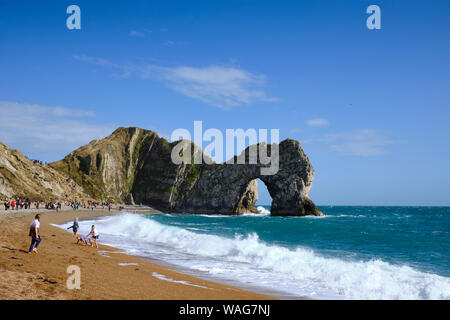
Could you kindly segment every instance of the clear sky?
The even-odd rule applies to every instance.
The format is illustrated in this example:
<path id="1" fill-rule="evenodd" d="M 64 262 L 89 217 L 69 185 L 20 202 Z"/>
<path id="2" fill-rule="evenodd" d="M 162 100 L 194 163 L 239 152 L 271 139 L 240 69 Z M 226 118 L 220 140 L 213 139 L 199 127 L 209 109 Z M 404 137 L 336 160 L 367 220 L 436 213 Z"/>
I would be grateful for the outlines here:
<path id="1" fill-rule="evenodd" d="M 288 137 L 300 140 L 316 171 L 310 197 L 320 205 L 450 205 L 450 1 L 236 1 L 0 1 L 0 140 L 30 157 L 48 161 L 58 160 L 71 151 L 95 138 L 102 138 L 120 126 L 135 126 L 154 130 L 166 137 L 176 128 L 193 129 L 193 120 L 202 120 L 205 129 L 279 128 L 281 140 Z M 372 3 L 381 7 L 381 30 L 368 30 L 366 8 Z M 81 10 L 81 31 L 66 28 L 67 6 L 77 4 Z M 270 203 L 269 194 L 260 186 L 261 203 Z"/>

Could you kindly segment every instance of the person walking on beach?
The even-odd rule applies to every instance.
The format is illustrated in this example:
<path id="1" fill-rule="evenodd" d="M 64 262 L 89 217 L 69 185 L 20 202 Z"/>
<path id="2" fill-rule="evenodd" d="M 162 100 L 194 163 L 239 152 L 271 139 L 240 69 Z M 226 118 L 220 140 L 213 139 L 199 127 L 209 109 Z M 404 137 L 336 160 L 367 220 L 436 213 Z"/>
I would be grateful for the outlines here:
<path id="1" fill-rule="evenodd" d="M 76 237 L 77 236 L 79 227 L 78 220 L 78 218 L 75 218 L 72 226 L 71 226 L 66 229 L 71 229 L 72 227 L 73 231 L 73 233 Z"/>
<path id="2" fill-rule="evenodd" d="M 40 216 L 38 213 L 30 226 L 29 236 L 31 236 L 31 244 L 29 250 L 29 255 L 33 252 L 38 253 L 37 248 L 42 240 L 42 239 L 39 234 L 40 222 Z"/>
<path id="3" fill-rule="evenodd" d="M 90 233 L 87 236 L 88 240 L 89 238 L 89 243 L 91 243 L 92 238 L 97 249 L 98 247 L 98 243 L 99 233 L 96 231 L 95 226 L 96 225 L 92 225 Z M 94 246 L 93 243 L 92 246 Z"/>

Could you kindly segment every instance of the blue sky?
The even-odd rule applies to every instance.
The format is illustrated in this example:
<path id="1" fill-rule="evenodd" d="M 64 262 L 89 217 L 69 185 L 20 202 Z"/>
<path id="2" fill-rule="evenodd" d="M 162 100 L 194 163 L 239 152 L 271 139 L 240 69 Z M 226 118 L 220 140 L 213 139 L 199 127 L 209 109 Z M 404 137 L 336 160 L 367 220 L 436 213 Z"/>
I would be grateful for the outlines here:
<path id="1" fill-rule="evenodd" d="M 281 140 L 288 137 L 300 140 L 316 171 L 310 196 L 316 203 L 326 205 L 450 205 L 450 80 L 450 1 L 442 1 L 120 1 L 0 1 L 0 110 L 2 117 L 0 140 L 30 157 L 53 161 L 95 138 L 105 137 L 118 126 L 136 126 L 154 130 L 166 137 L 176 128 L 193 129 L 193 120 L 202 120 L 205 129 L 279 128 Z M 371 3 L 381 7 L 381 30 L 368 30 L 366 9 Z M 81 30 L 68 30 L 66 8 L 73 3 L 81 8 Z M 261 203 L 271 202 L 266 190 L 260 187 Z"/>

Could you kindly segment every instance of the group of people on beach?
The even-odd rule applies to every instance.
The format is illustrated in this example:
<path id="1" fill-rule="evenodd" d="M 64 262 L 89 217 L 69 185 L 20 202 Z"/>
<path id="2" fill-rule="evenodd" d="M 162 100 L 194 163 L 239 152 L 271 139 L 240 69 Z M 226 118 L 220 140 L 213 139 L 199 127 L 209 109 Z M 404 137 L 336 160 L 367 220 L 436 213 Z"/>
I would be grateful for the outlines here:
<path id="1" fill-rule="evenodd" d="M 107 202 L 101 202 L 93 201 L 89 200 L 84 202 L 68 200 L 64 201 L 46 201 L 42 200 L 34 201 L 30 201 L 30 199 L 18 196 L 16 196 L 10 199 L 7 198 L 3 199 L 3 203 L 5 211 L 9 210 L 30 209 L 34 206 L 34 209 L 44 208 L 48 210 L 53 210 L 57 211 L 61 210 L 63 205 L 70 207 L 74 210 L 77 210 L 81 208 L 95 210 L 98 206 L 105 210 L 105 206 L 110 211 L 113 203 Z"/>
<path id="2" fill-rule="evenodd" d="M 27 209 L 31 208 L 32 203 L 31 202 L 28 198 L 15 197 L 10 200 L 6 197 L 3 201 L 5 210 L 12 210 Z M 36 207 L 36 201 L 34 204 L 35 204 Z"/>
<path id="3" fill-rule="evenodd" d="M 76 244 L 82 243 L 81 244 L 98 248 L 98 244 L 99 234 L 95 228 L 95 225 L 92 225 L 89 233 L 85 236 L 78 234 L 80 228 L 78 222 L 78 218 L 75 218 L 72 226 L 66 229 L 73 229 L 73 233 L 77 241 Z M 36 215 L 30 226 L 29 233 L 30 238 L 31 236 L 31 242 L 28 253 L 30 254 L 33 252 L 38 253 L 37 249 L 42 240 L 39 230 L 40 230 L 40 214 L 36 214 Z"/>
<path id="4" fill-rule="evenodd" d="M 89 200 L 84 202 L 78 201 L 67 200 L 67 194 L 65 201 L 43 201 L 45 200 L 32 201 L 28 198 L 20 196 L 15 196 L 10 199 L 5 197 L 3 200 L 5 211 L 12 210 L 32 209 L 33 204 L 35 209 L 44 208 L 50 210 L 54 210 L 58 211 L 61 210 L 63 205 L 70 207 L 74 210 L 77 210 L 81 208 L 95 210 L 98 206 L 105 210 L 105 206 L 110 211 L 113 203 L 104 201 L 102 202 Z M 98 248 L 98 244 L 99 234 L 93 224 L 89 233 L 86 236 L 78 234 L 79 230 L 78 218 L 76 218 L 73 223 L 73 225 L 67 229 L 73 229 L 73 233 L 77 241 L 76 243 L 90 246 Z M 40 226 L 40 214 L 36 214 L 34 219 L 30 225 L 29 234 L 31 238 L 31 242 L 28 253 L 38 253 L 38 248 L 42 240 L 42 238 L 39 232 Z M 66 182 L 71 182 L 70 177 Z"/>
<path id="5" fill-rule="evenodd" d="M 55 203 L 51 202 L 49 202 L 45 204 L 45 209 L 52 210 L 54 210 L 59 211 L 62 207 L 61 201 L 60 203 L 59 201 Z"/>
<path id="6" fill-rule="evenodd" d="M 66 229 L 73 229 L 73 233 L 77 240 L 77 244 L 82 243 L 80 244 L 87 245 L 98 248 L 98 244 L 99 234 L 95 228 L 95 225 L 92 225 L 89 234 L 85 236 L 78 234 L 79 226 L 78 222 L 78 218 L 75 218 L 72 226 L 71 226 Z"/>
<path id="7" fill-rule="evenodd" d="M 44 200 L 33 201 L 33 202 L 28 198 L 24 198 L 17 196 L 18 197 L 13 197 L 11 200 L 7 198 L 3 199 L 3 202 L 5 211 L 10 210 L 28 209 L 32 209 L 32 206 L 34 206 L 34 209 L 38 209 L 41 207 L 45 207 L 45 209 L 54 209 L 58 210 L 61 209 L 62 205 L 61 201 L 55 202 L 44 202 Z"/>
<path id="8" fill-rule="evenodd" d="M 77 202 L 79 201 L 68 202 L 67 205 L 71 207 L 73 210 L 77 210 L 80 208 L 89 209 L 93 210 L 96 209 L 101 206 L 101 207 L 103 210 L 106 206 L 110 211 L 112 204 L 108 202 L 104 202 L 90 201 L 90 200 L 85 203 Z"/>

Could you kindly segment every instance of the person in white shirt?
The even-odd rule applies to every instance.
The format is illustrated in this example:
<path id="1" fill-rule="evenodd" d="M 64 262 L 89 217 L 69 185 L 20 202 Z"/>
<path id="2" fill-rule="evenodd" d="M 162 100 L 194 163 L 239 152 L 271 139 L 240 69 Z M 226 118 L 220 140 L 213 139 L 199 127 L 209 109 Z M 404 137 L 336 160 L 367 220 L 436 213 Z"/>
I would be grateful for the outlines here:
<path id="1" fill-rule="evenodd" d="M 94 241 L 94 245 L 95 243 L 96 248 L 98 248 L 98 243 L 99 233 L 96 231 L 95 226 L 96 225 L 92 225 L 90 233 L 87 236 L 88 240 L 89 238 L 89 243 L 93 246 L 92 242 L 92 238 Z"/>
<path id="2" fill-rule="evenodd" d="M 29 236 L 31 237 L 31 244 L 29 250 L 29 255 L 33 252 L 38 253 L 37 248 L 42 240 L 42 239 L 39 234 L 40 222 L 40 216 L 38 213 L 30 226 Z"/>

